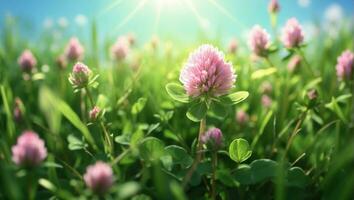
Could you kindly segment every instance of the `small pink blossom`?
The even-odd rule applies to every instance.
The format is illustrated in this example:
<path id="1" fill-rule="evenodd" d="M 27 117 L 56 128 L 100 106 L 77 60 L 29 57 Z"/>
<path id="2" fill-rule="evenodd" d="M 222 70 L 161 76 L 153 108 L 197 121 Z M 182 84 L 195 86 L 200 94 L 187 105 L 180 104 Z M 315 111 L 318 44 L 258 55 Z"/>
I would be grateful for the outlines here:
<path id="1" fill-rule="evenodd" d="M 354 55 L 351 51 L 347 50 L 346 49 L 337 59 L 337 63 L 336 67 L 337 75 L 340 80 L 346 79 L 350 79 L 353 74 L 354 60 Z"/>
<path id="2" fill-rule="evenodd" d="M 101 161 L 99 161 L 92 165 L 88 166 L 85 174 L 84 175 L 84 180 L 86 184 L 90 189 L 96 193 L 101 194 L 102 194 L 108 191 L 113 184 L 114 180 L 113 173 L 111 166 Z"/>
<path id="3" fill-rule="evenodd" d="M 56 60 L 56 64 L 60 70 L 64 70 L 67 66 L 67 61 L 65 57 L 66 56 L 61 55 L 59 56 L 58 56 Z"/>
<path id="4" fill-rule="evenodd" d="M 232 39 L 229 44 L 228 49 L 229 53 L 234 54 L 236 52 L 238 45 L 238 43 L 236 39 Z"/>
<path id="5" fill-rule="evenodd" d="M 240 124 L 242 125 L 248 122 L 249 120 L 249 115 L 243 110 L 238 110 L 236 114 L 236 121 Z"/>
<path id="6" fill-rule="evenodd" d="M 318 93 L 316 89 L 311 89 L 307 92 L 307 96 L 309 100 L 313 100 L 317 99 L 318 95 Z"/>
<path id="7" fill-rule="evenodd" d="M 183 84 L 186 91 L 189 96 L 196 97 L 203 95 L 218 96 L 222 95 L 227 94 L 234 85 L 236 78 L 232 64 L 225 61 L 224 54 L 214 47 L 210 45 L 202 45 L 190 55 L 187 62 L 184 66 L 181 72 L 180 76 L 180 80 Z"/>
<path id="8" fill-rule="evenodd" d="M 201 142 L 204 144 L 210 145 L 213 149 L 220 149 L 218 148 L 222 147 L 223 137 L 221 130 L 217 128 L 211 128 L 206 132 L 205 132 L 203 136 L 201 138 Z"/>
<path id="9" fill-rule="evenodd" d="M 304 38 L 302 28 L 297 19 L 296 18 L 292 18 L 287 21 L 285 26 L 282 31 L 282 41 L 285 47 L 288 48 L 292 48 L 297 47 L 303 42 Z"/>
<path id="10" fill-rule="evenodd" d="M 270 0 L 269 4 L 268 5 L 268 11 L 271 13 L 275 13 L 279 12 L 280 7 L 278 1 L 279 0 Z"/>
<path id="11" fill-rule="evenodd" d="M 258 25 L 255 25 L 252 29 L 250 33 L 249 42 L 249 47 L 251 48 L 252 52 L 258 56 L 265 56 L 266 52 L 270 45 L 270 36 L 266 31 L 265 29 Z"/>
<path id="12" fill-rule="evenodd" d="M 28 50 L 24 50 L 20 57 L 18 59 L 18 63 L 20 66 L 22 71 L 25 72 L 30 73 L 36 67 L 37 61 L 35 57 L 33 55 L 31 51 L 27 49 Z"/>
<path id="13" fill-rule="evenodd" d="M 86 65 L 80 62 L 79 62 L 74 65 L 71 75 L 70 73 L 70 75 L 69 80 L 72 85 L 78 88 L 86 87 L 89 82 L 89 79 L 92 72 L 91 71 Z"/>
<path id="14" fill-rule="evenodd" d="M 265 81 L 261 84 L 260 89 L 263 94 L 268 94 L 272 92 L 273 88 L 271 83 L 267 81 Z"/>
<path id="15" fill-rule="evenodd" d="M 262 95 L 261 101 L 262 105 L 266 108 L 269 108 L 272 104 L 272 100 L 269 96 L 264 94 L 265 95 Z"/>
<path id="16" fill-rule="evenodd" d="M 73 61 L 77 61 L 82 59 L 84 54 L 84 49 L 77 37 L 72 37 L 67 45 L 65 50 L 65 54 L 68 59 Z"/>
<path id="17" fill-rule="evenodd" d="M 98 117 L 100 113 L 101 109 L 97 106 L 93 106 L 95 107 L 89 112 L 89 116 L 92 121 L 95 121 Z"/>
<path id="18" fill-rule="evenodd" d="M 114 59 L 118 60 L 119 61 L 123 60 L 128 54 L 130 50 L 130 44 L 127 38 L 128 37 L 120 36 L 115 43 L 111 48 L 111 53 Z"/>
<path id="19" fill-rule="evenodd" d="M 292 57 L 289 62 L 287 66 L 289 72 L 293 72 L 297 70 L 296 69 L 300 66 L 302 58 L 301 60 L 301 56 L 297 55 L 296 55 Z"/>
<path id="20" fill-rule="evenodd" d="M 47 151 L 44 144 L 44 141 L 38 137 L 38 136 L 35 132 L 31 131 L 24 131 L 21 136 L 19 136 L 17 140 L 17 144 L 12 147 L 12 159 L 17 165 L 31 167 L 39 165 L 46 157 L 47 155 Z"/>

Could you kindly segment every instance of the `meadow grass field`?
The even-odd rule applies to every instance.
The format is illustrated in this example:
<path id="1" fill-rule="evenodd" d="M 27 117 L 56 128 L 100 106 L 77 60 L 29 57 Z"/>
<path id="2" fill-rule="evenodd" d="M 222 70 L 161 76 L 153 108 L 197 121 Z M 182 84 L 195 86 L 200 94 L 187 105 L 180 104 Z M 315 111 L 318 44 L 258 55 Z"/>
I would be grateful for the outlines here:
<path id="1" fill-rule="evenodd" d="M 229 47 L 218 39 L 211 39 L 201 36 L 195 42 L 183 45 L 173 41 L 165 41 L 156 36 L 143 43 L 133 34 L 120 35 L 116 38 L 104 38 L 103 45 L 98 42 L 98 29 L 95 21 L 90 22 L 90 37 L 85 39 L 73 36 L 55 42 L 50 32 L 44 31 L 35 42 L 26 38 L 24 33 L 19 33 L 17 20 L 8 18 L 1 32 L 0 65 L 0 199 L 179 199 L 354 199 L 354 119 L 353 94 L 354 90 L 353 53 L 354 44 L 352 19 L 339 29 L 335 38 L 319 27 L 314 40 L 302 40 L 301 26 L 290 27 L 282 32 L 282 27 L 278 25 L 279 31 L 269 39 L 261 26 L 250 32 L 250 42 L 240 39 L 231 42 Z"/>

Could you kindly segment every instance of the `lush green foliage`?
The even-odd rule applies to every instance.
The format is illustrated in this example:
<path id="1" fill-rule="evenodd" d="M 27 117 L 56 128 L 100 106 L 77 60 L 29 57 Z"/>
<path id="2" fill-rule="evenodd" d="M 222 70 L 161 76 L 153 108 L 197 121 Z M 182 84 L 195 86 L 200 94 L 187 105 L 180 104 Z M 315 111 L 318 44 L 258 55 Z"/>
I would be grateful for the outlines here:
<path id="1" fill-rule="evenodd" d="M 106 37 L 104 47 L 97 44 L 97 35 L 94 23 L 91 38 L 84 42 L 86 49 L 84 61 L 97 75 L 95 87 L 90 88 L 94 101 L 103 111 L 101 121 L 89 121 L 88 113 L 91 108 L 90 102 L 83 89 L 75 93 L 67 79 L 74 63 L 68 63 L 65 69 L 57 68 L 55 59 L 63 51 L 65 41 L 54 41 L 49 33 L 44 33 L 42 38 L 34 44 L 21 39 L 10 23 L 3 29 L 0 52 L 0 93 L 0 199 L 20 199 L 30 197 L 40 199 L 47 199 L 54 196 L 60 199 L 90 199 L 94 196 L 86 187 L 82 177 L 88 165 L 100 160 L 110 163 L 115 175 L 115 184 L 105 198 L 111 199 L 205 199 L 211 196 L 211 180 L 215 174 L 217 196 L 224 199 L 352 199 L 354 194 L 353 147 L 354 143 L 352 90 L 353 82 L 339 82 L 335 74 L 336 57 L 345 49 L 354 49 L 352 31 L 344 28 L 335 40 L 322 33 L 316 40 L 302 48 L 310 66 L 303 63 L 297 72 L 290 73 L 286 67 L 289 56 L 283 54 L 281 44 L 275 41 L 278 50 L 269 56 L 270 63 L 262 59 L 252 60 L 249 53 L 244 51 L 226 55 L 227 60 L 232 62 L 237 74 L 237 80 L 233 93 L 209 104 L 192 99 L 186 95 L 183 88 L 178 82 L 179 71 L 189 52 L 198 45 L 194 43 L 187 47 L 173 46 L 167 49 L 162 41 L 155 50 L 150 46 L 135 45 L 128 59 L 119 63 L 110 59 L 108 49 L 113 40 Z M 15 166 L 11 159 L 11 147 L 23 130 L 34 129 L 44 140 L 49 154 L 43 165 L 34 169 L 25 169 Z M 206 117 L 207 127 L 220 127 L 224 136 L 224 147 L 216 153 L 203 148 L 204 155 L 187 184 L 183 186 L 183 180 L 194 162 L 197 146 L 199 122 Z M 38 60 L 38 72 L 29 80 L 24 80 L 16 60 L 25 47 L 30 48 Z M 272 91 L 268 94 L 272 100 L 271 106 L 267 108 L 261 104 L 262 95 L 261 86 L 264 81 L 271 83 Z M 13 112 L 16 96 L 24 102 L 21 108 L 23 114 L 21 122 L 14 121 Z M 243 109 L 251 116 L 244 125 L 235 119 L 235 112 Z M 319 98 L 311 102 L 306 95 L 309 89 L 317 89 Z M 223 50 L 221 42 L 202 39 L 197 43 L 211 42 Z M 51 50 L 51 44 L 62 45 L 58 50 Z M 217 156 L 217 164 L 215 168 L 212 162 Z M 308 67 L 315 71 L 314 75 L 308 72 Z M 240 41 L 242 47 L 246 41 Z"/>

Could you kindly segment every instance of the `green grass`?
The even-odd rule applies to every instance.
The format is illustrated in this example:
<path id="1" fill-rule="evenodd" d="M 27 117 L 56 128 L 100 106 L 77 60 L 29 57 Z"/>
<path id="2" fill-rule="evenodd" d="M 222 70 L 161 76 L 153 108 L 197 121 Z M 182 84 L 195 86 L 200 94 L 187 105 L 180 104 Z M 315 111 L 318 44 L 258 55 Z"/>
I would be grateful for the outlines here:
<path id="1" fill-rule="evenodd" d="M 141 44 L 134 45 L 128 60 L 116 62 L 109 58 L 109 46 L 114 41 L 110 38 L 104 38 L 104 45 L 98 45 L 96 24 L 92 25 L 89 41 L 84 43 L 86 51 L 84 61 L 98 76 L 98 87 L 90 89 L 94 100 L 105 112 L 102 123 L 109 133 L 113 148 L 109 149 L 100 123 L 88 122 L 89 101 L 83 92 L 75 93 L 67 79 L 74 63 L 69 63 L 64 71 L 56 66 L 55 59 L 62 52 L 67 38 L 55 42 L 47 32 L 37 42 L 28 42 L 20 36 L 15 27 L 10 24 L 1 30 L 0 63 L 0 199 L 57 199 L 90 199 L 94 196 L 86 187 L 82 179 L 88 165 L 100 159 L 111 164 L 116 178 L 115 184 L 104 198 L 111 199 L 204 199 L 211 197 L 212 153 L 207 151 L 187 184 L 183 188 L 183 180 L 195 157 L 199 124 L 188 119 L 186 115 L 189 105 L 173 100 L 165 89 L 166 84 L 178 81 L 179 73 L 190 52 L 200 44 L 211 43 L 227 53 L 226 49 L 220 42 L 202 39 L 185 47 L 173 43 L 170 51 L 161 40 L 155 51 Z M 273 68 L 264 60 L 252 61 L 247 50 L 232 55 L 226 53 L 226 58 L 233 63 L 237 77 L 234 91 L 249 91 L 249 97 L 241 103 L 227 107 L 227 115 L 223 118 L 209 112 L 206 118 L 206 127 L 219 127 L 224 135 L 224 148 L 219 151 L 216 169 L 216 191 L 218 198 L 225 199 L 353 199 L 354 177 L 353 164 L 354 160 L 353 101 L 352 93 L 353 81 L 338 82 L 335 72 L 336 59 L 345 48 L 353 51 L 353 30 L 343 27 L 338 37 L 333 39 L 323 32 L 303 49 L 310 66 L 317 75 L 311 76 L 304 63 L 296 73 L 289 73 L 281 44 L 274 42 L 281 50 L 271 55 L 270 60 L 273 64 Z M 40 167 L 31 170 L 18 167 L 11 161 L 11 147 L 23 130 L 35 130 L 45 142 L 48 152 L 48 158 Z M 38 61 L 38 73 L 35 80 L 25 81 L 17 63 L 17 58 L 25 47 L 32 50 Z M 237 149 L 237 157 L 242 163 L 235 162 L 229 155 L 229 145 L 238 137 L 247 140 L 253 155 L 244 161 L 240 158 L 247 149 Z M 272 105 L 269 109 L 262 106 L 260 86 L 265 81 L 270 82 L 273 88 L 270 94 Z M 17 123 L 13 120 L 14 98 L 19 97 L 24 105 L 22 122 Z M 244 109 L 250 116 L 250 121 L 243 125 L 236 123 L 235 114 L 238 109 Z M 309 106 L 306 94 L 309 89 L 316 89 L 319 95 L 315 105 Z M 40 72 L 43 65 L 49 65 L 49 72 Z M 58 50 L 51 49 L 51 44 L 60 45 Z M 130 67 L 136 62 L 140 63 L 137 69 Z M 247 41 L 240 41 L 243 48 Z"/>

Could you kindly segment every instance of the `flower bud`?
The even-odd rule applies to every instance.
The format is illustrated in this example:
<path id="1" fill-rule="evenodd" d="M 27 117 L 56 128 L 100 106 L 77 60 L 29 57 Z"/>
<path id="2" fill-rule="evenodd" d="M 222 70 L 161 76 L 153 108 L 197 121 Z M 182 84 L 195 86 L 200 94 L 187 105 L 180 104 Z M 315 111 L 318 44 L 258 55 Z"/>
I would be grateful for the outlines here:
<path id="1" fill-rule="evenodd" d="M 270 44 L 270 35 L 266 32 L 267 31 L 258 25 L 255 25 L 250 32 L 249 45 L 253 53 L 258 56 L 266 56 L 267 50 L 269 48 Z"/>
<path id="2" fill-rule="evenodd" d="M 262 83 L 260 89 L 262 94 L 269 94 L 271 93 L 273 88 L 272 87 L 271 83 L 267 81 L 266 81 Z"/>
<path id="3" fill-rule="evenodd" d="M 18 59 L 18 63 L 20 66 L 22 71 L 28 73 L 33 72 L 31 71 L 35 68 L 37 63 L 36 58 L 35 58 L 30 50 L 25 50 Z"/>
<path id="4" fill-rule="evenodd" d="M 303 42 L 304 38 L 302 28 L 296 18 L 292 18 L 287 21 L 282 33 L 282 41 L 284 45 L 286 48 L 290 48 L 299 47 L 299 45 Z"/>
<path id="5" fill-rule="evenodd" d="M 353 74 L 354 60 L 354 54 L 348 50 L 345 50 L 337 59 L 337 63 L 336 67 L 337 75 L 339 80 L 350 79 Z"/>
<path id="6" fill-rule="evenodd" d="M 94 121 L 98 119 L 96 118 L 98 118 L 101 111 L 99 107 L 98 106 L 94 106 L 94 107 L 89 113 L 89 117 L 91 121 Z"/>
<path id="7" fill-rule="evenodd" d="M 115 43 L 111 48 L 111 53 L 113 58 L 119 61 L 123 60 L 128 54 L 130 50 L 130 46 L 129 42 L 127 38 L 122 36 L 123 37 L 119 37 Z"/>
<path id="8" fill-rule="evenodd" d="M 47 151 L 44 144 L 44 141 L 40 139 L 36 133 L 32 131 L 24 131 L 21 136 L 17 138 L 17 144 L 12 147 L 12 159 L 16 164 L 20 166 L 31 167 L 39 165 L 46 157 L 47 155 Z"/>
<path id="9" fill-rule="evenodd" d="M 201 141 L 204 145 L 205 144 L 210 148 L 214 150 L 217 150 L 221 148 L 223 144 L 223 136 L 221 130 L 217 128 L 211 128 L 201 137 Z"/>
<path id="10" fill-rule="evenodd" d="M 57 67 L 61 70 L 63 70 L 67 67 L 67 63 L 66 58 L 62 55 L 61 55 L 57 57 L 56 62 Z"/>
<path id="11" fill-rule="evenodd" d="M 72 37 L 67 45 L 65 50 L 65 54 L 68 59 L 72 61 L 77 61 L 82 59 L 84 54 L 84 49 L 81 44 L 78 38 L 74 37 L 73 38 Z"/>
<path id="12" fill-rule="evenodd" d="M 229 53 L 234 54 L 236 52 L 238 45 L 238 44 L 236 39 L 232 39 L 229 44 L 228 49 Z"/>
<path id="13" fill-rule="evenodd" d="M 318 95 L 317 90 L 315 89 L 311 89 L 307 92 L 307 96 L 310 101 L 312 101 L 316 99 L 317 99 Z"/>
<path id="14" fill-rule="evenodd" d="M 23 115 L 23 111 L 24 111 L 23 109 L 24 107 L 22 102 L 20 98 L 16 97 L 15 102 L 14 110 L 13 111 L 13 115 L 15 122 L 19 123 L 20 122 L 22 121 Z"/>
<path id="15" fill-rule="evenodd" d="M 267 95 L 263 94 L 265 95 L 262 95 L 261 102 L 264 107 L 267 108 L 271 107 L 272 103 L 272 99 Z"/>
<path id="16" fill-rule="evenodd" d="M 270 0 L 268 7 L 269 14 L 270 13 L 275 13 L 279 12 L 280 7 L 278 1 L 276 0 Z"/>
<path id="17" fill-rule="evenodd" d="M 249 115 L 243 110 L 238 110 L 236 114 L 236 121 L 241 125 L 246 124 L 249 120 Z"/>
<path id="18" fill-rule="evenodd" d="M 300 66 L 301 62 L 301 57 L 298 55 L 296 55 L 292 57 L 289 62 L 287 67 L 289 72 L 295 72 L 298 67 Z"/>
<path id="19" fill-rule="evenodd" d="M 89 82 L 90 77 L 92 72 L 91 71 L 86 65 L 80 62 L 79 62 L 74 65 L 72 72 L 69 77 L 69 80 L 73 87 L 78 88 L 82 88 L 87 86 Z"/>
<path id="20" fill-rule="evenodd" d="M 84 180 L 88 188 L 89 188 L 94 192 L 98 194 L 103 194 L 108 191 L 113 184 L 114 180 L 113 173 L 111 166 L 101 161 L 99 161 L 92 165 L 88 166 L 85 174 L 84 175 Z"/>

